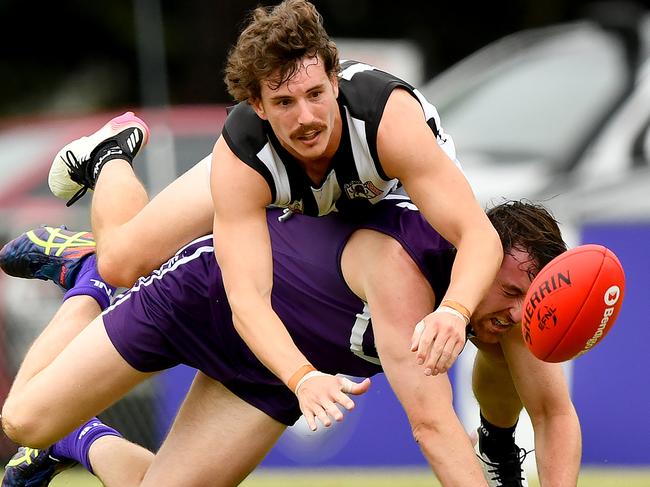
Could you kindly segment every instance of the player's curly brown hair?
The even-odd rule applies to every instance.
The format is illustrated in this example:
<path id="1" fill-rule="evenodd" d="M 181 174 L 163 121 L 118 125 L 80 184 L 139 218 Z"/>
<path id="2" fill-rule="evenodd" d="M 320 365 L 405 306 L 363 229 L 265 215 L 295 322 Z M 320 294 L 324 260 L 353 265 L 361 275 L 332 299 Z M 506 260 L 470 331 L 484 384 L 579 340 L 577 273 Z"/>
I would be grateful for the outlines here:
<path id="1" fill-rule="evenodd" d="M 567 250 L 566 244 L 563 239 L 558 223 L 544 206 L 525 200 L 508 200 L 489 209 L 487 215 L 500 237 L 505 255 L 516 249 L 526 251 L 534 261 L 534 265 L 530 269 L 531 279 L 549 262 L 558 255 Z"/>
<path id="2" fill-rule="evenodd" d="M 294 76 L 299 67 L 297 61 L 304 57 L 317 57 L 324 65 L 325 72 L 330 76 L 337 75 L 339 68 L 338 49 L 323 27 L 322 17 L 311 3 L 305 0 L 286 0 L 274 7 L 259 7 L 252 11 L 249 24 L 241 33 L 236 44 L 229 52 L 225 70 L 225 82 L 230 95 L 239 102 L 251 99 L 259 99 L 261 94 L 261 82 L 277 72 L 278 76 L 273 79 L 272 89 L 275 89 Z"/>

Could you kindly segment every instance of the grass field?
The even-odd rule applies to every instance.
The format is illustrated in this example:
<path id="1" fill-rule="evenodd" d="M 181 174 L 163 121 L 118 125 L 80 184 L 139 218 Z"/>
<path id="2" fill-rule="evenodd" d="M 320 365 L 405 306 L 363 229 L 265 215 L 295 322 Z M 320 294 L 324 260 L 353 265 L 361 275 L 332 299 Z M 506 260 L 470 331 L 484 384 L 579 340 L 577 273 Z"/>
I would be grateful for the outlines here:
<path id="1" fill-rule="evenodd" d="M 427 470 L 374 469 L 368 470 L 359 469 L 310 471 L 298 470 L 266 470 L 255 471 L 241 486 L 245 487 L 411 487 L 439 487 L 440 485 Z M 631 469 L 585 469 L 580 475 L 579 487 L 650 487 L 650 469 L 635 470 Z M 79 467 L 56 476 L 50 486 L 55 487 L 102 487 L 101 483 Z M 529 483 L 531 487 L 539 487 L 539 483 L 532 478 Z"/>

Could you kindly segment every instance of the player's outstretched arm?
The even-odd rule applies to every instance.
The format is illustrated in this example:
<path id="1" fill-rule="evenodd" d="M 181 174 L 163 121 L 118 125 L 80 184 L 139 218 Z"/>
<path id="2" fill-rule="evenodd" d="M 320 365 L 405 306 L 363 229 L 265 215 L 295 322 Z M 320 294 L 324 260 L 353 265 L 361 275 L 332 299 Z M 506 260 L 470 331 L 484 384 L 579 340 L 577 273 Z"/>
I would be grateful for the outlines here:
<path id="1" fill-rule="evenodd" d="M 431 225 L 458 250 L 454 264 L 449 288 L 445 296 L 437 296 L 437 304 L 446 300 L 460 313 L 461 317 L 448 313 L 441 313 L 426 316 L 423 321 L 423 327 L 414 348 L 425 369 L 434 374 L 446 371 L 451 366 L 464 342 L 464 331 L 465 323 L 492 283 L 500 266 L 503 254 L 499 238 L 476 199 L 464 175 L 438 144 L 433 133 L 425 121 L 422 109 L 416 99 L 404 90 L 396 89 L 390 96 L 379 127 L 377 147 L 382 166 L 388 176 L 399 178 L 410 197 Z"/>
<path id="2" fill-rule="evenodd" d="M 534 430 L 536 462 L 541 485 L 576 485 L 580 466 L 581 454 L 581 435 L 579 421 L 570 397 L 568 387 L 561 364 L 544 362 L 536 358 L 526 347 L 519 329 L 514 329 L 501 340 L 501 343 L 512 378 L 523 404 L 531 418 Z"/>
<path id="3" fill-rule="evenodd" d="M 353 401 L 343 393 L 341 379 L 330 375 L 322 375 L 316 379 L 306 374 L 315 371 L 308 360 L 296 346 L 286 328 L 271 306 L 271 294 L 273 282 L 273 266 L 270 240 L 266 217 L 266 206 L 271 203 L 270 191 L 262 176 L 239 160 L 227 146 L 221 137 L 214 148 L 211 176 L 212 195 L 215 209 L 214 222 L 214 238 L 216 254 L 237 331 L 259 360 L 293 391 L 298 393 L 301 409 L 312 429 L 316 429 L 315 416 L 327 427 L 331 424 L 330 418 L 341 420 L 341 413 L 335 404 L 340 404 L 350 410 L 353 406 Z M 354 392 L 363 393 L 369 384 L 364 383 L 360 388 L 355 387 Z"/>
<path id="4" fill-rule="evenodd" d="M 364 229 L 355 233 L 348 243 L 342 257 L 342 268 L 347 283 L 356 294 L 367 301 L 371 310 L 375 342 L 383 368 L 391 385 L 407 414 L 415 439 L 439 480 L 446 486 L 486 486 L 482 472 L 467 435 L 453 409 L 451 388 L 447 375 L 425 376 L 409 349 L 414 324 L 431 310 L 435 299 L 432 289 L 411 258 L 395 240 L 385 235 Z"/>

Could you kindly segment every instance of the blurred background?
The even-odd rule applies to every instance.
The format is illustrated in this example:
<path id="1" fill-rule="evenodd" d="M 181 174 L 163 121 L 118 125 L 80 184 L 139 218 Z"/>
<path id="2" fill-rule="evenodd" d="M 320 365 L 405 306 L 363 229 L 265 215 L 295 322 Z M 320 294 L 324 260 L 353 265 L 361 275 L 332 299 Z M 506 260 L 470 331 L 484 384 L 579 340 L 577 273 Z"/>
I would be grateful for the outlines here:
<path id="1" fill-rule="evenodd" d="M 371 0 L 314 0 L 344 58 L 358 59 L 399 75 L 413 84 L 439 109 L 445 130 L 453 136 L 461 163 L 482 204 L 498 203 L 503 198 L 526 198 L 546 204 L 560 221 L 569 245 L 594 242 L 609 246 L 619 256 L 627 272 L 627 294 L 618 322 L 608 337 L 593 351 L 565 366 L 583 428 L 585 472 L 604 468 L 620 480 L 625 472 L 640 472 L 642 485 L 650 485 L 650 418 L 650 359 L 644 347 L 650 340 L 650 321 L 644 305 L 650 284 L 650 24 L 648 5 L 640 2 L 569 0 L 506 0 L 498 2 L 439 2 Z M 174 2 L 159 0 L 68 1 L 34 3 L 0 0 L 0 46 L 0 243 L 40 223 L 88 228 L 88 196 L 70 208 L 50 195 L 45 179 L 53 156 L 69 141 L 96 130 L 110 118 L 131 109 L 151 124 L 152 139 L 135 166 L 152 195 L 209 152 L 221 129 L 230 100 L 221 77 L 226 54 L 252 7 L 277 3 L 240 0 Z M 314 436 L 300 422 L 286 434 L 264 463 L 267 468 L 379 467 L 422 468 L 426 465 L 411 437 L 408 422 L 385 382 L 380 377 L 344 423 Z M 0 399 L 4 398 L 26 348 L 59 306 L 61 294 L 52 285 L 0 276 Z M 193 373 L 180 367 L 137 389 L 102 417 L 123 430 L 127 437 L 154 449 L 159 445 Z M 468 385 L 474 350 L 469 345 L 452 372 L 457 409 L 469 431 L 478 425 L 478 413 Z M 532 448 L 531 426 L 524 415 L 517 435 L 520 446 Z M 9 457 L 16 446 L 0 437 L 0 461 Z M 534 463 L 526 463 L 534 476 Z"/>

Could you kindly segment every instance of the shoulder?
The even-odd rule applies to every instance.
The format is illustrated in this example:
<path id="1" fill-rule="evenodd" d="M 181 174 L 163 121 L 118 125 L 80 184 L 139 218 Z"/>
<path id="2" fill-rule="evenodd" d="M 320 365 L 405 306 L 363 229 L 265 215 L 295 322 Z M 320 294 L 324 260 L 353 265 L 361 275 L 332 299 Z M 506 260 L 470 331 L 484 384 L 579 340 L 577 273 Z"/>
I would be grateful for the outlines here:
<path id="1" fill-rule="evenodd" d="M 271 168 L 277 163 L 273 158 L 273 152 L 268 150 L 269 141 L 267 135 L 270 130 L 268 123 L 259 118 L 248 102 L 242 102 L 229 109 L 223 130 L 218 142 L 223 142 L 222 152 L 233 156 L 239 162 L 243 162 L 242 166 L 246 165 L 263 178 L 271 193 L 269 203 L 276 198 L 276 189 Z M 247 169 L 242 167 L 241 171 L 245 173 Z M 213 157 L 213 169 L 215 166 Z"/>
<path id="2" fill-rule="evenodd" d="M 452 245 L 440 235 L 438 231 L 429 224 L 417 207 L 408 197 L 397 194 L 391 194 L 377 204 L 367 213 L 363 227 L 368 228 L 387 235 L 396 240 L 416 261 L 425 260 L 429 254 L 444 254 L 453 249 Z"/>
<path id="3" fill-rule="evenodd" d="M 341 63 L 341 69 L 339 75 L 340 82 L 349 85 L 361 84 L 362 85 L 370 85 L 370 88 L 377 89 L 388 84 L 401 85 L 408 87 L 412 90 L 414 89 L 409 83 L 399 77 L 378 68 L 372 65 L 352 60 L 346 60 Z"/>
<path id="4" fill-rule="evenodd" d="M 383 256 L 391 256 L 393 263 L 406 263 L 424 277 L 438 294 L 443 294 L 448 285 L 454 258 L 454 251 L 452 245 L 448 242 L 427 222 L 414 204 L 406 197 L 395 195 L 391 195 L 378 203 L 364 216 L 364 221 L 359 225 L 359 229 L 372 230 L 383 237 L 373 236 L 364 237 L 369 240 L 373 239 L 377 241 L 375 245 L 382 245 L 379 255 L 383 263 Z M 363 256 L 363 250 L 358 251 Z"/>
<path id="5" fill-rule="evenodd" d="M 354 61 L 344 61 L 341 65 L 341 71 L 339 75 L 340 96 L 344 105 L 349 108 L 352 117 L 363 119 L 371 119 L 381 115 L 383 108 L 391 94 L 396 88 L 400 87 L 413 94 L 415 90 L 409 83 L 391 74 L 370 65 Z"/>
<path id="6" fill-rule="evenodd" d="M 355 231 L 348 240 L 341 256 L 341 270 L 347 284 L 363 301 L 369 301 L 372 296 L 385 298 L 389 295 L 395 296 L 403 292 L 413 293 L 419 288 L 426 288 L 426 280 L 422 272 L 411 256 L 399 241 L 387 234 L 378 232 L 367 228 L 362 228 Z"/>
<path id="7" fill-rule="evenodd" d="M 267 142 L 265 122 L 259 118 L 250 105 L 246 102 L 241 102 L 229 109 L 222 133 L 231 150 L 243 160 L 247 159 L 246 154 L 248 154 L 251 148 L 262 148 Z"/>
<path id="8" fill-rule="evenodd" d="M 254 207 L 264 207 L 272 202 L 272 190 L 262 173 L 249 164 L 242 164 L 242 160 L 236 152 L 227 143 L 226 139 L 222 135 L 217 141 L 212 153 L 210 175 L 210 181 L 213 203 L 223 209 L 230 208 L 234 210 L 247 208 L 250 204 Z"/>

